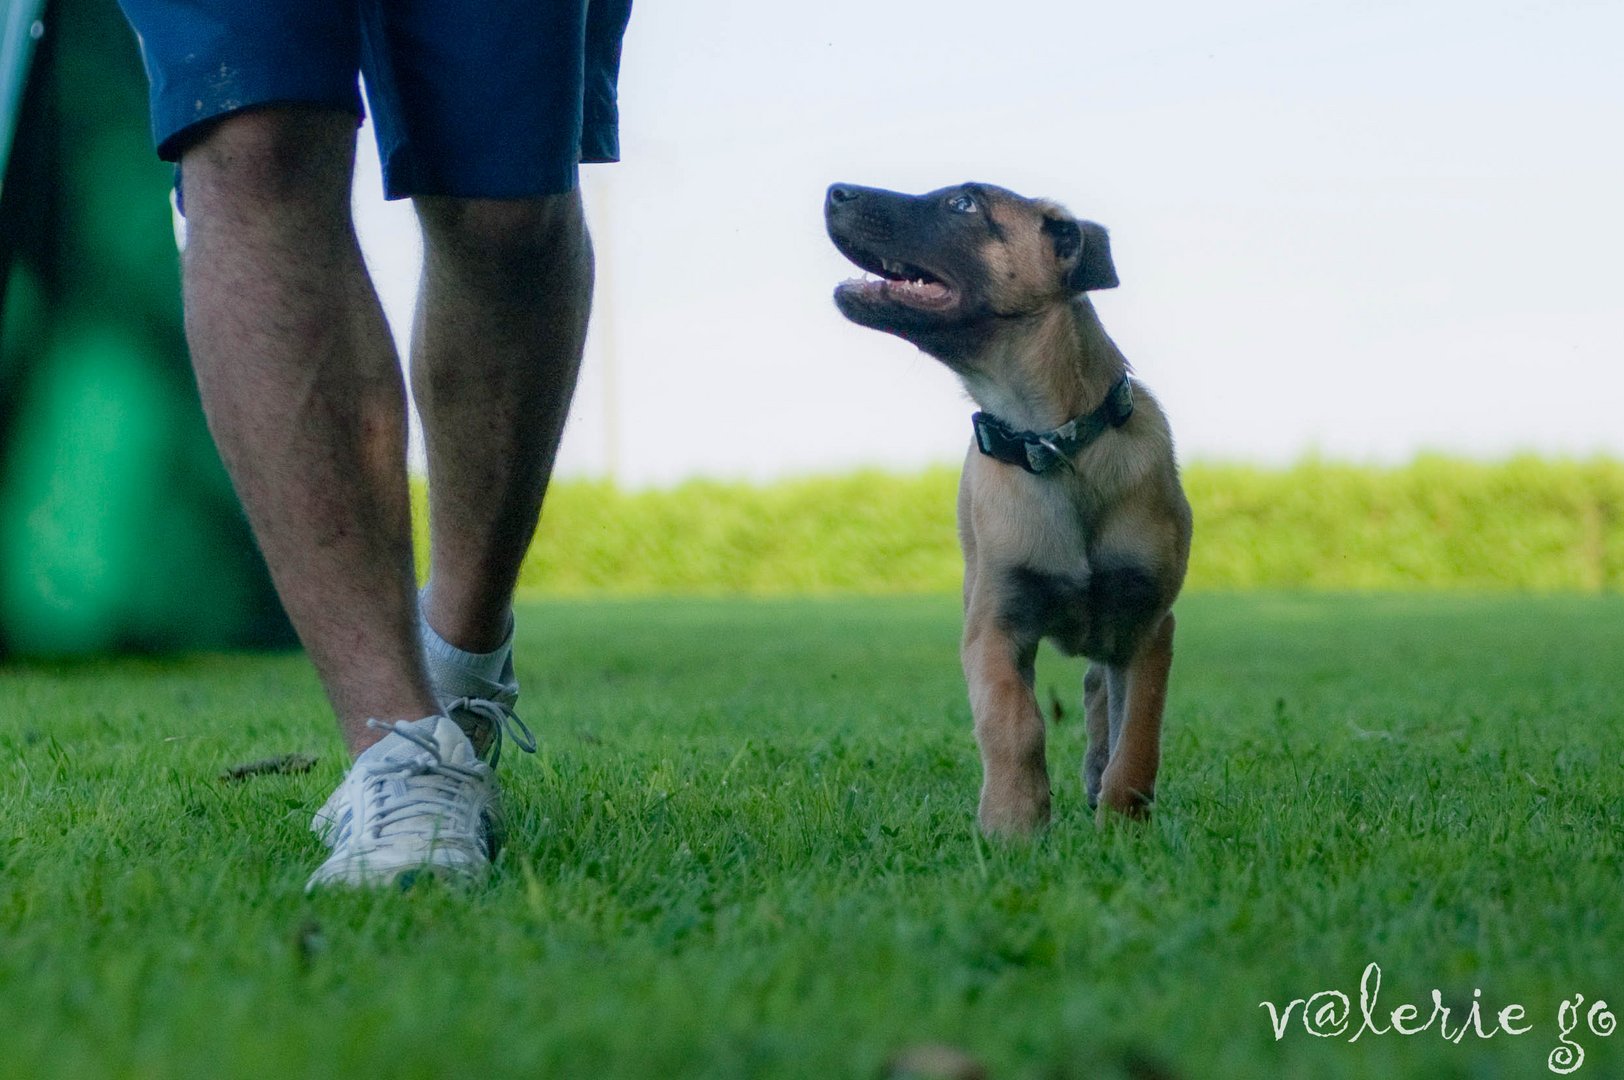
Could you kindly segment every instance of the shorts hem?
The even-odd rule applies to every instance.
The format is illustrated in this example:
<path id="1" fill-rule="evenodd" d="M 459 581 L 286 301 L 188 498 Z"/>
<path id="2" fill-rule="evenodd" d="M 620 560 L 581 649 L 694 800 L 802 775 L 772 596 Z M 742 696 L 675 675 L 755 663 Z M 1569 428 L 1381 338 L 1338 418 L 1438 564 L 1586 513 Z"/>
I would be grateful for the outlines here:
<path id="1" fill-rule="evenodd" d="M 325 88 L 306 87 L 280 90 L 263 94 L 247 94 L 211 100 L 205 96 L 172 92 L 154 110 L 153 134 L 158 156 L 165 161 L 176 162 L 207 126 L 231 116 L 259 109 L 289 105 L 326 107 L 353 115 L 359 125 L 365 114 L 358 89 L 347 95 Z"/>
<path id="2" fill-rule="evenodd" d="M 538 169 L 523 175 L 491 179 L 474 170 L 454 170 L 439 175 L 425 176 L 394 158 L 385 162 L 383 182 L 385 198 L 391 200 L 418 197 L 438 197 L 480 199 L 522 199 L 564 194 L 576 189 L 579 183 L 578 166 L 572 163 L 562 168 Z"/>

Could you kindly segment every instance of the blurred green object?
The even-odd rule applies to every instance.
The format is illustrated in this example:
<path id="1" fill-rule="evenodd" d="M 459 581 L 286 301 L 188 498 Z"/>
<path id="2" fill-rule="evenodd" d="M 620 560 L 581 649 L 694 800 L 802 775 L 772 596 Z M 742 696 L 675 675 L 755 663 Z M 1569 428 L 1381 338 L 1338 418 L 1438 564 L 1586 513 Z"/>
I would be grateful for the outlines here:
<path id="1" fill-rule="evenodd" d="M 207 432 L 186 358 L 170 193 L 172 172 L 153 155 L 148 135 L 145 81 L 134 39 L 113 0 L 13 1 L 0 23 L 0 136 L 11 133 L 0 192 L 0 653 L 47 655 L 291 645 L 294 639 Z"/>
<path id="2" fill-rule="evenodd" d="M 45 0 L 10 0 L 0 18 L 0 184 L 4 176 L 26 74 L 29 69 L 35 43 L 43 34 L 43 24 L 40 20 Z"/>

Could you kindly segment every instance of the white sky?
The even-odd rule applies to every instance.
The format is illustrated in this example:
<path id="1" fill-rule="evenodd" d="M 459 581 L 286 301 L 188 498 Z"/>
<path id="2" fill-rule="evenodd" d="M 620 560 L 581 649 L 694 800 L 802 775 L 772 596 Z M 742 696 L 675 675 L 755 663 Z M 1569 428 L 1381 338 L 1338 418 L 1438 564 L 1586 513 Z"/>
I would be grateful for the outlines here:
<path id="1" fill-rule="evenodd" d="M 828 299 L 834 284 L 856 272 L 829 245 L 820 219 L 823 188 L 837 180 L 920 191 L 972 178 L 1055 199 L 1110 228 L 1122 287 L 1095 297 L 1107 327 L 1170 413 L 1183 458 L 1286 462 L 1308 451 L 1350 460 L 1402 460 L 1425 448 L 1488 458 L 1518 451 L 1624 455 L 1624 6 L 1617 0 L 1381 0 L 1110 3 L 839 0 L 783 5 L 740 0 L 639 0 L 626 41 L 621 86 L 623 164 L 585 167 L 585 188 L 599 253 L 600 284 L 585 372 L 560 458 L 559 475 L 612 475 L 628 485 L 664 484 L 697 475 L 759 479 L 872 465 L 901 469 L 962 458 L 971 408 L 948 372 L 901 341 L 844 323 Z M 408 206 L 382 203 L 374 158 L 358 176 L 358 223 L 386 306 L 399 329 L 409 325 L 418 246 Z"/>

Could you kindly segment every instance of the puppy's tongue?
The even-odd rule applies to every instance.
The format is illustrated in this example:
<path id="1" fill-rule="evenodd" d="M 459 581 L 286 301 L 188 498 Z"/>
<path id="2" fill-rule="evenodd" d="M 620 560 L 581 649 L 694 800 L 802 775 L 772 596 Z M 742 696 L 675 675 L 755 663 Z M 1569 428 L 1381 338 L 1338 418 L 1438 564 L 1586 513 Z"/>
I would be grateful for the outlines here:
<path id="1" fill-rule="evenodd" d="M 850 278 L 842 284 L 842 288 L 851 292 L 857 292 L 876 296 L 884 293 L 888 282 L 884 279 L 868 276 Z"/>

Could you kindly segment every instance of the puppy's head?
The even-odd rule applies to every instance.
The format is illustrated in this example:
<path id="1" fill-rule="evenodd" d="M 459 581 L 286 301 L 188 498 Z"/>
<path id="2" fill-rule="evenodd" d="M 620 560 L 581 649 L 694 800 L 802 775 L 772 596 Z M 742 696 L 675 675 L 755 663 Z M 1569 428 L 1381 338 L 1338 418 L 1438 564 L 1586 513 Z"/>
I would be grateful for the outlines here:
<path id="1" fill-rule="evenodd" d="M 846 257 L 873 276 L 846 281 L 834 291 L 836 306 L 852 322 L 900 336 L 949 362 L 970 341 L 983 340 L 999 321 L 1034 314 L 1085 291 L 1118 285 L 1106 232 L 1100 225 L 1076 219 L 1055 203 L 1025 198 L 993 185 L 966 183 L 916 196 L 840 183 L 828 188 L 824 212 L 830 238 Z"/>

